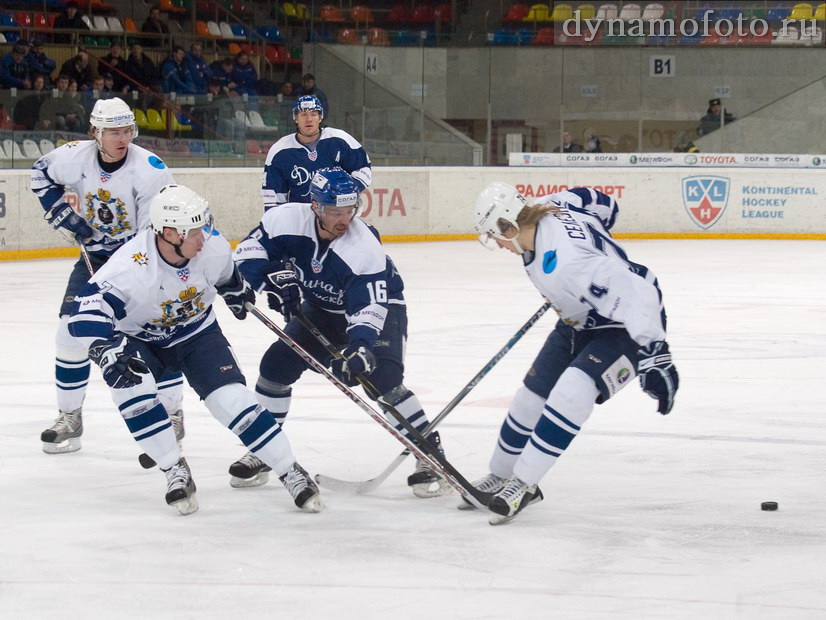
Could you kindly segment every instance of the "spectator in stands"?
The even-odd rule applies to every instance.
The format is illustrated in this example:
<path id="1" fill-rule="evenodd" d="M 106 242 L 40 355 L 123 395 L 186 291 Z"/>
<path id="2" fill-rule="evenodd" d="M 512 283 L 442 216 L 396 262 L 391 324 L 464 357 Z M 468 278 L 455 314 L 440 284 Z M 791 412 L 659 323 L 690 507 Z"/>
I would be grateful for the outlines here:
<path id="1" fill-rule="evenodd" d="M 51 97 L 51 93 L 46 87 L 46 80 L 44 75 L 40 74 L 36 74 L 32 80 L 32 88 L 30 93 L 26 96 L 21 98 L 14 107 L 14 122 L 24 126 L 28 130 L 39 129 L 38 124 L 40 117 L 40 112 L 43 102 Z"/>
<path id="2" fill-rule="evenodd" d="M 302 76 L 302 87 L 295 93 L 297 97 L 308 95 L 312 95 L 318 98 L 323 108 L 323 117 L 329 119 L 329 106 L 327 94 L 316 86 L 314 74 L 307 73 Z"/>
<path id="3" fill-rule="evenodd" d="M 253 64 L 249 60 L 249 55 L 245 52 L 241 51 L 236 55 L 235 60 L 230 76 L 230 81 L 236 84 L 235 91 L 240 95 L 257 96 L 256 83 L 258 80 L 258 74 Z"/>
<path id="4" fill-rule="evenodd" d="M 133 43 L 131 47 L 130 55 L 124 64 L 124 71 L 130 79 L 128 81 L 130 90 L 142 90 L 142 87 L 150 87 L 158 84 L 158 70 L 154 62 L 143 53 L 143 46 L 139 43 Z"/>
<path id="5" fill-rule="evenodd" d="M 47 100 L 41 105 L 41 117 L 44 129 L 53 129 L 59 131 L 68 131 L 76 133 L 83 133 L 87 116 L 86 110 L 77 96 L 77 82 L 68 75 L 62 73 L 58 76 L 57 83 L 58 96 Z M 74 83 L 74 93 L 71 87 Z"/>
<path id="6" fill-rule="evenodd" d="M 128 92 L 128 82 L 125 73 L 125 64 L 126 60 L 123 56 L 122 46 L 118 43 L 113 41 L 110 46 L 108 54 L 100 58 L 98 66 L 98 70 L 101 74 L 106 73 L 110 74 L 114 81 L 114 90 L 118 93 L 124 93 Z"/>
<path id="7" fill-rule="evenodd" d="M 602 153 L 601 144 L 601 140 L 598 136 L 594 135 L 590 135 L 585 142 L 584 152 L 589 153 Z"/>
<path id="8" fill-rule="evenodd" d="M 84 105 L 86 109 L 90 114 L 95 102 L 100 98 L 106 98 L 102 96 L 105 86 L 103 77 L 99 75 L 93 79 L 91 84 L 86 86 L 82 90 Z"/>
<path id="9" fill-rule="evenodd" d="M 82 14 L 78 10 L 78 4 L 75 0 L 71 0 L 64 5 L 63 13 L 56 18 L 53 27 L 54 29 L 74 30 L 89 31 L 88 27 L 82 18 Z M 54 39 L 55 43 L 72 43 L 72 35 L 68 33 L 63 34 L 55 34 Z"/>
<path id="10" fill-rule="evenodd" d="M 728 124 L 736 120 L 734 116 L 723 108 L 722 103 L 720 98 L 713 98 L 709 100 L 709 106 L 705 115 L 700 120 L 700 125 L 697 130 L 698 136 L 704 136 L 720 128 L 724 119 L 724 124 Z"/>
<path id="11" fill-rule="evenodd" d="M 288 81 L 284 81 L 279 87 L 278 94 L 282 96 L 282 98 L 290 100 L 296 97 L 293 83 Z"/>
<path id="12" fill-rule="evenodd" d="M 188 66 L 184 61 L 185 53 L 184 49 L 180 45 L 175 45 L 170 55 L 164 63 L 161 70 L 161 75 L 163 82 L 163 92 L 168 93 L 172 92 L 189 95 L 195 94 L 195 86 L 192 75 Z"/>
<path id="13" fill-rule="evenodd" d="M 56 61 L 50 58 L 45 54 L 43 41 L 33 39 L 30 43 L 31 47 L 26 57 L 26 60 L 31 68 L 33 75 L 42 74 L 46 81 L 45 87 L 50 88 L 52 84 L 51 75 L 56 70 Z"/>
<path id="14" fill-rule="evenodd" d="M 70 79 L 75 79 L 80 88 L 92 83 L 93 75 L 89 62 L 89 54 L 84 50 L 80 50 L 77 55 L 71 58 L 62 65 L 60 69 L 60 74 L 66 74 Z"/>
<path id="15" fill-rule="evenodd" d="M 204 138 L 211 140 L 243 140 L 245 136 L 245 122 L 235 116 L 236 106 L 222 87 L 221 81 L 217 78 L 210 78 L 208 85 L 208 93 L 212 95 L 212 101 L 195 107 L 192 112 L 192 116 L 198 120 L 204 128 Z"/>
<path id="16" fill-rule="evenodd" d="M 169 28 L 161 19 L 160 8 L 156 5 L 151 7 L 148 15 L 141 28 L 141 32 L 156 34 L 169 34 Z M 158 47 L 163 45 L 163 37 L 156 38 L 144 39 L 143 45 L 147 47 Z"/>
<path id="17" fill-rule="evenodd" d="M 562 147 L 561 152 L 566 153 L 579 153 L 583 151 L 582 146 L 574 142 L 571 133 L 568 131 L 564 131 L 562 135 Z M 560 152 L 560 148 L 558 145 L 552 152 L 558 153 Z"/>
<path id="18" fill-rule="evenodd" d="M 103 73 L 102 77 L 104 81 L 104 87 L 102 92 L 106 95 L 103 98 L 110 98 L 117 93 L 114 88 L 115 81 L 113 76 L 109 73 Z"/>
<path id="19" fill-rule="evenodd" d="M 675 152 L 692 153 L 696 153 L 700 151 L 694 144 L 689 137 L 688 132 L 681 132 L 678 136 L 676 145 L 673 150 Z"/>
<path id="20" fill-rule="evenodd" d="M 15 88 L 27 90 L 31 88 L 32 82 L 32 74 L 30 66 L 26 61 L 26 56 L 28 52 L 27 46 L 18 43 L 13 46 L 12 50 L 0 59 L 0 87 L 5 88 Z"/>
<path id="21" fill-rule="evenodd" d="M 220 81 L 221 91 L 231 96 L 235 91 L 237 84 L 232 81 L 232 73 L 234 66 L 234 61 L 232 57 L 227 57 L 221 60 L 217 60 L 210 65 L 212 77 Z"/>
<path id="22" fill-rule="evenodd" d="M 202 52 L 202 45 L 196 42 L 191 44 L 190 50 L 185 57 L 185 61 L 189 67 L 196 89 L 196 94 L 206 94 L 208 89 L 208 84 L 211 77 L 211 69 Z"/>

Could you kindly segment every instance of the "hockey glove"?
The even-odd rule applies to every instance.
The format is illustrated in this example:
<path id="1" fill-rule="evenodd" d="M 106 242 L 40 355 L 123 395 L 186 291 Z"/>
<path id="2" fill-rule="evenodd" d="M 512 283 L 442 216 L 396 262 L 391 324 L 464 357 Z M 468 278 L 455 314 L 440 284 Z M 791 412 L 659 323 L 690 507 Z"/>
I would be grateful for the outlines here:
<path id="1" fill-rule="evenodd" d="M 334 375 L 344 383 L 351 386 L 357 384 L 357 377 L 361 375 L 368 374 L 374 370 L 376 365 L 376 360 L 371 350 L 365 346 L 364 342 L 359 341 L 348 346 L 342 353 L 342 357 L 331 360 L 331 370 Z"/>
<path id="2" fill-rule="evenodd" d="M 255 293 L 249 285 L 241 276 L 236 266 L 231 279 L 221 286 L 216 286 L 217 291 L 237 319 L 242 320 L 246 318 L 247 314 L 246 303 L 255 304 Z"/>
<path id="3" fill-rule="evenodd" d="M 132 387 L 142 382 L 142 375 L 150 372 L 148 364 L 141 357 L 133 342 L 127 336 L 116 336 L 107 340 L 101 339 L 93 342 L 89 350 L 89 357 L 101 368 L 104 380 L 111 388 L 120 389 Z"/>
<path id="4" fill-rule="evenodd" d="M 93 230 L 84 219 L 77 215 L 70 205 L 66 203 L 60 203 L 49 210 L 45 213 L 44 217 L 55 230 L 59 230 L 62 228 L 83 240 L 91 239 L 94 234 Z"/>
<path id="5" fill-rule="evenodd" d="M 269 307 L 282 314 L 287 322 L 295 315 L 302 300 L 300 281 L 292 269 L 285 269 L 283 263 L 273 262 L 264 266 L 260 272 L 264 279 L 264 288 L 267 293 Z"/>
<path id="6" fill-rule="evenodd" d="M 665 416 L 672 410 L 675 395 L 679 385 L 679 378 L 676 368 L 673 363 L 667 342 L 663 341 L 656 341 L 640 349 L 637 369 L 643 391 L 651 397 L 658 400 L 658 412 Z"/>

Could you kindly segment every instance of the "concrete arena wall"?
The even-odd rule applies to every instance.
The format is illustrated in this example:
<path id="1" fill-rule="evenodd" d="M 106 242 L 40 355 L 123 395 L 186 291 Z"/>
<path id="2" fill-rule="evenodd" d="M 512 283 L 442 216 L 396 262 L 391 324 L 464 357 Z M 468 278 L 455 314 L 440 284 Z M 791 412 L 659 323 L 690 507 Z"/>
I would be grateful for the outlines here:
<path id="1" fill-rule="evenodd" d="M 603 167 L 531 167 L 519 168 L 447 167 L 443 168 L 375 167 L 373 186 L 364 194 L 362 215 L 389 241 L 412 241 L 473 238 L 471 211 L 476 194 L 489 182 L 498 180 L 514 184 L 530 199 L 570 187 L 590 185 L 616 197 L 622 210 L 614 231 L 620 237 L 741 237 L 826 239 L 826 175 L 819 169 Z M 0 259 L 21 259 L 71 255 L 70 243 L 43 223 L 43 210 L 29 188 L 28 170 L 0 170 Z M 231 241 L 240 241 L 259 220 L 261 171 L 257 169 L 184 168 L 173 171 L 177 181 L 198 191 L 210 201 L 220 230 Z"/>

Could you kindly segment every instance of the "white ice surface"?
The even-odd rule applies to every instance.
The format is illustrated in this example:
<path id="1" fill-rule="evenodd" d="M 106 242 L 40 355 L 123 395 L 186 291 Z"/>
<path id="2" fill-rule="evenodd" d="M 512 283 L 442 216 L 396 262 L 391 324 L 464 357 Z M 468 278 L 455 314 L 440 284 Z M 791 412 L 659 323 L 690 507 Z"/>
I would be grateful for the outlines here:
<path id="1" fill-rule="evenodd" d="M 826 617 L 826 579 L 821 563 L 826 555 L 826 412 L 820 387 L 826 383 L 826 243 L 809 241 L 624 241 L 632 259 L 648 265 L 659 276 L 669 314 L 669 338 L 682 380 L 674 412 L 661 417 L 636 382 L 594 413 L 568 451 L 541 483 L 546 498 L 506 526 L 491 527 L 482 513 L 455 510 L 457 498 L 415 499 L 404 482 L 414 465 L 410 459 L 374 493 L 357 497 L 323 490 L 327 510 L 317 515 L 298 512 L 277 479 L 263 488 L 230 489 L 227 466 L 245 452 L 236 438 L 215 420 L 187 387 L 185 452 L 197 482 L 201 510 L 188 518 L 176 515 L 163 503 L 165 480 L 158 470 L 141 470 L 136 450 L 95 368 L 84 408 L 83 450 L 69 455 L 45 455 L 38 436 L 55 418 L 53 343 L 58 308 L 71 260 L 0 263 L 0 387 L 0 619 L 87 618 L 481 619 L 486 618 L 710 618 L 789 619 Z M 432 418 L 542 304 L 514 256 L 502 251 L 491 254 L 474 242 L 388 245 L 406 282 L 410 321 L 406 384 L 419 395 Z M 401 451 L 401 445 L 324 380 L 309 373 L 297 384 L 286 429 L 298 459 L 310 471 L 359 481 L 377 475 Z M 449 460 L 470 479 L 483 474 L 508 402 L 555 320 L 543 318 L 441 425 Z M 251 384 L 272 334 L 253 317 L 237 322 L 219 301 L 219 317 Z M 779 501 L 778 512 L 761 512 L 763 500 Z"/>

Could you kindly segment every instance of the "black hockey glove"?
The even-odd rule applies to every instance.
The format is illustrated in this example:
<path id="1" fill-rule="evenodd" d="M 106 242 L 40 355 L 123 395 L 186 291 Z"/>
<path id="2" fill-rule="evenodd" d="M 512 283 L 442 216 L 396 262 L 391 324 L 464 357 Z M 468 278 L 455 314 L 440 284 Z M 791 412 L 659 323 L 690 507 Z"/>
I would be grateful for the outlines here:
<path id="1" fill-rule="evenodd" d="M 362 342 L 359 341 L 348 346 L 342 353 L 343 358 L 336 358 L 331 361 L 331 370 L 334 375 L 345 384 L 352 386 L 358 384 L 357 377 L 361 375 L 368 374 L 374 370 L 376 365 L 376 360 L 371 350 Z"/>
<path id="2" fill-rule="evenodd" d="M 667 342 L 663 341 L 656 341 L 640 349 L 637 369 L 643 391 L 651 397 L 658 400 L 658 412 L 665 416 L 672 410 L 675 395 L 679 385 L 679 378 L 676 368 L 673 363 Z"/>
<path id="3" fill-rule="evenodd" d="M 300 281 L 292 269 L 286 269 L 282 262 L 272 262 L 265 265 L 260 272 L 264 279 L 264 288 L 267 294 L 269 307 L 282 314 L 287 322 L 295 315 L 302 300 Z"/>
<path id="4" fill-rule="evenodd" d="M 255 304 L 255 293 L 249 285 L 242 277 L 235 266 L 230 280 L 220 286 L 216 286 L 217 291 L 237 319 L 242 320 L 246 318 L 247 314 L 246 303 Z"/>
<path id="5" fill-rule="evenodd" d="M 120 335 L 107 340 L 102 339 L 94 341 L 89 349 L 89 357 L 101 368 L 104 380 L 112 388 L 119 389 L 132 387 L 142 382 L 141 374 L 146 374 L 150 372 L 148 364 L 141 357 L 133 342 L 128 337 Z"/>
<path id="6" fill-rule="evenodd" d="M 56 230 L 64 229 L 77 237 L 81 240 L 91 239 L 94 234 L 93 230 L 84 219 L 77 215 L 70 205 L 66 203 L 61 203 L 46 211 L 44 216 L 52 227 Z"/>

